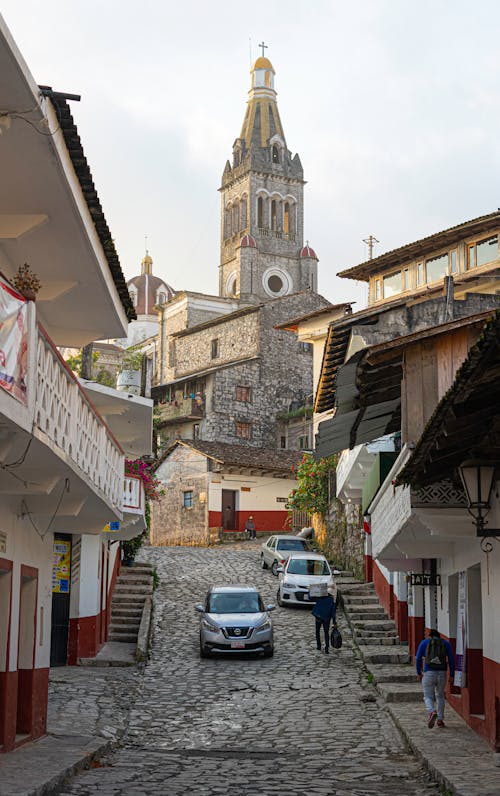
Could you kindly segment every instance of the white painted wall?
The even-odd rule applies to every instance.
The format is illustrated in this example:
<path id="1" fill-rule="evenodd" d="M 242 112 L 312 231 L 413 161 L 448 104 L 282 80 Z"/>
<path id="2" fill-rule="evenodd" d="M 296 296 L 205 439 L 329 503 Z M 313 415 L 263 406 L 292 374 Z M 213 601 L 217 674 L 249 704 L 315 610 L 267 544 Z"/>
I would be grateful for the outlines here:
<path id="1" fill-rule="evenodd" d="M 13 671 L 17 669 L 19 633 L 21 576 L 20 572 L 21 564 L 38 569 L 35 653 L 35 668 L 47 668 L 50 663 L 50 644 L 52 593 L 52 574 L 53 534 L 49 532 L 42 539 L 35 531 L 27 519 L 17 518 L 12 511 L 12 506 L 0 501 L 1 530 L 7 535 L 6 552 L 1 556 L 13 562 L 11 625 L 8 670 Z M 43 621 L 39 620 L 43 613 Z"/>
<path id="2" fill-rule="evenodd" d="M 292 479 L 273 478 L 268 476 L 242 476 L 229 474 L 223 475 L 211 473 L 209 487 L 209 503 L 208 507 L 210 511 L 222 511 L 222 489 L 237 490 L 239 493 L 236 511 L 285 511 L 285 502 L 278 502 L 276 498 L 287 498 L 290 493 L 296 486 L 296 481 Z M 241 491 L 241 487 L 248 487 L 251 491 Z"/>

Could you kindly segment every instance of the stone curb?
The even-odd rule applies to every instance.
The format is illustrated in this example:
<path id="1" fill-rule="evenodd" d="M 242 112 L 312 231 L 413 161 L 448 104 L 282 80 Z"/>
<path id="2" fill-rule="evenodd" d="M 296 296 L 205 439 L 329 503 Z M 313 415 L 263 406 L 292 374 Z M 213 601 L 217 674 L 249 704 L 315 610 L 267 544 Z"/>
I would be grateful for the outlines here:
<path id="1" fill-rule="evenodd" d="M 136 653 L 135 657 L 137 662 L 142 662 L 147 659 L 148 651 L 148 647 L 151 627 L 152 609 L 152 600 L 150 595 L 145 599 L 138 635 Z"/>
<path id="2" fill-rule="evenodd" d="M 69 738 L 52 734 L 12 751 L 5 759 L 0 758 L 0 796 L 48 796 L 59 792 L 68 781 L 77 773 L 90 767 L 91 763 L 110 751 L 113 746 L 113 741 L 93 737 Z M 52 767 L 56 773 L 47 770 L 47 761 L 51 753 L 53 747 L 55 761 Z M 24 772 L 20 782 L 19 771 Z M 33 781 L 38 775 L 40 782 Z M 63 759 L 63 767 L 59 768 Z"/>

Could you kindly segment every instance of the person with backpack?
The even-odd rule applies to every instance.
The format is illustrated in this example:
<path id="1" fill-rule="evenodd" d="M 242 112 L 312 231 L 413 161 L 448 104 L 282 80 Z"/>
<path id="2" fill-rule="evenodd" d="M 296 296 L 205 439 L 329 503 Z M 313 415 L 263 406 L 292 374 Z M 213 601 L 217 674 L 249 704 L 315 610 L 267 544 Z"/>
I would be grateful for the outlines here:
<path id="1" fill-rule="evenodd" d="M 325 641 L 325 654 L 329 654 L 330 636 L 330 622 L 333 621 L 333 625 L 336 626 L 336 609 L 335 600 L 327 584 L 318 584 L 317 589 L 319 594 L 312 610 L 312 614 L 315 618 L 315 625 L 317 649 L 321 651 L 321 627 L 324 631 Z"/>
<path id="2" fill-rule="evenodd" d="M 418 648 L 416 658 L 416 668 L 418 680 L 422 682 L 424 700 L 428 713 L 428 727 L 433 728 L 437 721 L 437 727 L 442 728 L 446 726 L 444 722 L 445 693 L 448 667 L 451 685 L 453 681 L 455 667 L 453 650 L 449 642 L 441 637 L 437 630 L 431 628 L 428 632 L 428 637 L 421 641 Z M 422 662 L 424 658 L 424 665 L 422 674 Z"/>

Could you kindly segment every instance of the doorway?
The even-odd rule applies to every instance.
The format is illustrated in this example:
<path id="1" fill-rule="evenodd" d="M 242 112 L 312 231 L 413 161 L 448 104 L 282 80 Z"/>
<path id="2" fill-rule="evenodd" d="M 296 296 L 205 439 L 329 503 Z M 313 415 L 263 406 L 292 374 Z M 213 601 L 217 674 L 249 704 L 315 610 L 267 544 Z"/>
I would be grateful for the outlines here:
<path id="1" fill-rule="evenodd" d="M 222 526 L 224 530 L 236 530 L 236 498 L 237 492 L 233 490 L 222 489 Z"/>
<path id="2" fill-rule="evenodd" d="M 0 749 L 6 741 L 5 737 L 8 733 L 6 725 L 10 709 L 9 703 L 12 701 L 9 692 L 9 639 L 11 604 L 12 582 L 12 562 L 4 559 L 0 558 Z"/>
<path id="3" fill-rule="evenodd" d="M 63 666 L 67 664 L 70 608 L 71 560 L 71 534 L 59 534 L 54 536 L 54 549 L 52 587 L 52 613 L 50 666 Z"/>
<path id="4" fill-rule="evenodd" d="M 17 667 L 18 671 L 17 710 L 16 735 L 29 735 L 33 728 L 33 692 L 34 688 L 33 675 L 35 652 L 38 581 L 38 569 L 21 565 L 18 659 Z"/>
<path id="5" fill-rule="evenodd" d="M 469 695 L 469 710 L 471 714 L 484 717 L 484 688 L 483 665 L 483 627 L 482 604 L 481 571 L 481 566 L 478 564 L 467 569 L 467 684 Z"/>

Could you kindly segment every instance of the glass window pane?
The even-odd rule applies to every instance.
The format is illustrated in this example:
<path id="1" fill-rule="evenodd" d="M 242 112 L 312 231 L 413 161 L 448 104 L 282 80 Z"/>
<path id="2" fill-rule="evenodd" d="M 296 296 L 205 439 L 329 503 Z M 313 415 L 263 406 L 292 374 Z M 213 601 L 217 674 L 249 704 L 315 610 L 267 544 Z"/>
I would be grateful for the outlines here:
<path id="1" fill-rule="evenodd" d="M 448 253 L 430 259 L 426 261 L 426 268 L 427 282 L 432 282 L 441 279 L 448 271 Z"/>
<path id="2" fill-rule="evenodd" d="M 475 249 L 474 245 L 473 245 L 469 247 L 468 254 L 468 264 L 469 268 L 473 268 L 475 265 Z"/>
<path id="3" fill-rule="evenodd" d="M 375 300 L 379 300 L 380 298 L 380 289 L 381 285 L 380 280 L 377 279 L 375 283 Z"/>
<path id="4" fill-rule="evenodd" d="M 409 289 L 410 285 L 410 281 L 409 277 L 410 273 L 408 268 L 407 268 L 402 271 L 403 290 L 405 291 Z"/>
<path id="5" fill-rule="evenodd" d="M 456 250 L 454 250 L 450 252 L 450 271 L 452 274 L 457 272 L 457 254 Z"/>
<path id="6" fill-rule="evenodd" d="M 384 298 L 395 295 L 401 292 L 402 288 L 402 282 L 401 273 L 399 271 L 395 273 L 388 276 L 383 277 L 383 292 Z"/>
<path id="7" fill-rule="evenodd" d="M 498 236 L 495 236 L 476 243 L 476 267 L 493 261 L 498 258 Z"/>
<path id="8" fill-rule="evenodd" d="M 417 286 L 422 285 L 424 282 L 424 264 L 422 263 L 418 263 L 417 268 Z"/>

